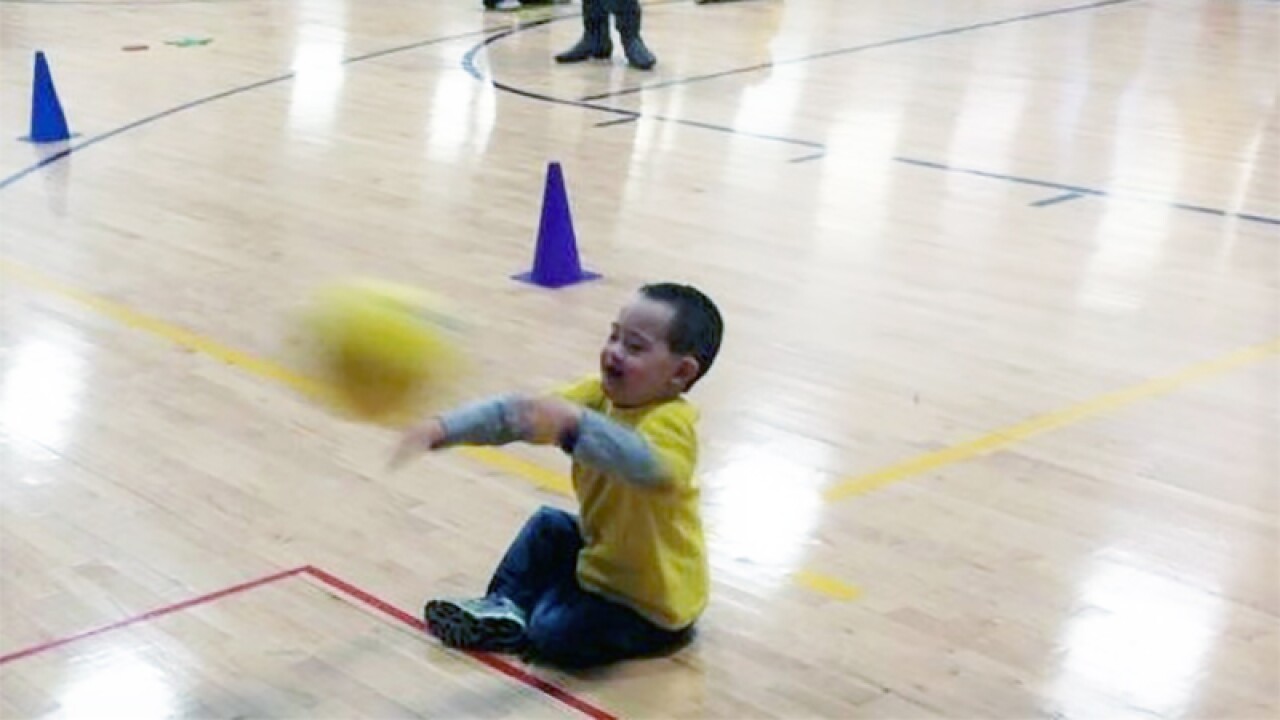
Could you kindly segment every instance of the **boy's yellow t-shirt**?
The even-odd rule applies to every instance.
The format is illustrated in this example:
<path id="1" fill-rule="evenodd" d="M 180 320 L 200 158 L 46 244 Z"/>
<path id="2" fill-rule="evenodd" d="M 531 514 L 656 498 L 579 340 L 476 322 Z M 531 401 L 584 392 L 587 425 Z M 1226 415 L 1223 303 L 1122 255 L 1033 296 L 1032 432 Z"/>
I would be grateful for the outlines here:
<path id="1" fill-rule="evenodd" d="M 577 575 L 582 587 L 629 606 L 660 627 L 676 630 L 690 626 L 706 607 L 709 593 L 709 572 L 700 508 L 700 489 L 694 477 L 697 455 L 697 408 L 682 398 L 640 408 L 616 409 L 605 395 L 599 378 L 590 378 L 559 390 L 559 396 L 595 411 L 641 434 L 666 471 L 666 480 L 658 486 L 644 487 L 575 461 L 572 479 L 580 505 L 580 523 L 585 545 L 578 558 Z"/>

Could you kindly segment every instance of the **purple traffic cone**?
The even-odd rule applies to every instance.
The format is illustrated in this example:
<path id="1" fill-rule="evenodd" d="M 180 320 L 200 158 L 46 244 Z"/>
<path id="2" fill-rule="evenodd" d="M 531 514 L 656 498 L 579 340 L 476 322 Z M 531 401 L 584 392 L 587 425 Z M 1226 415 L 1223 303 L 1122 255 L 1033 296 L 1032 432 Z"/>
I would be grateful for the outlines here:
<path id="1" fill-rule="evenodd" d="M 584 270 L 581 266 L 569 203 L 560 164 L 552 161 L 548 168 L 540 223 L 532 271 L 513 276 L 518 280 L 547 288 L 559 288 L 578 283 L 599 278 L 599 274 Z"/>

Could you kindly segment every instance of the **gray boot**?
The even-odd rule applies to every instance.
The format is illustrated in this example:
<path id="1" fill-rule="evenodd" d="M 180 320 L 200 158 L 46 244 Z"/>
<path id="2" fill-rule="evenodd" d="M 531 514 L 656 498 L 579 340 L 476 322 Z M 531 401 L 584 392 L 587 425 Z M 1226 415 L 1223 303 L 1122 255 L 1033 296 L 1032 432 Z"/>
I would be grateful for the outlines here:
<path id="1" fill-rule="evenodd" d="M 638 69 L 649 70 L 655 65 L 657 61 L 654 55 L 648 49 L 640 36 L 642 14 L 639 0 L 613 0 L 613 9 L 617 28 L 621 37 L 624 51 L 629 63 Z"/>
<path id="2" fill-rule="evenodd" d="M 581 39 L 572 48 L 557 55 L 556 60 L 562 63 L 574 63 L 592 59 L 608 59 L 612 53 L 612 43 L 609 32 L 608 16 L 609 16 L 608 0 L 583 0 L 583 17 L 584 33 Z"/>

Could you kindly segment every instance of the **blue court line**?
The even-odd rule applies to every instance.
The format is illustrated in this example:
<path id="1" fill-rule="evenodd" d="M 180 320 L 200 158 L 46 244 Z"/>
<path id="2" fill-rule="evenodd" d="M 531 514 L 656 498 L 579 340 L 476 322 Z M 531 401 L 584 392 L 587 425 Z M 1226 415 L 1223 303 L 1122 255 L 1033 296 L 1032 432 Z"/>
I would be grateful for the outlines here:
<path id="1" fill-rule="evenodd" d="M 1130 3 L 1138 0 L 1102 0 L 1093 3 L 1050 10 L 912 35 L 855 46 L 831 50 L 800 57 L 763 63 L 719 72 L 639 85 L 608 92 L 585 96 L 581 100 L 592 101 L 621 96 L 657 89 L 690 84 L 698 82 L 765 70 L 781 66 L 796 64 L 943 37 L 961 34 L 984 29 L 1060 15 L 1092 10 Z"/>

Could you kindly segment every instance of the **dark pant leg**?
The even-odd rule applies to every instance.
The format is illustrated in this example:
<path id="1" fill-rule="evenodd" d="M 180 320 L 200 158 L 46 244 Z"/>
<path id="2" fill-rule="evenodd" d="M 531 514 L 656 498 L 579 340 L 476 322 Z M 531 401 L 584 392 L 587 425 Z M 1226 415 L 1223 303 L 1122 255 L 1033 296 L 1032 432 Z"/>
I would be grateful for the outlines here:
<path id="1" fill-rule="evenodd" d="M 672 631 L 658 627 L 631 609 L 581 588 L 575 580 L 570 584 L 554 586 L 539 602 L 530 616 L 526 632 L 533 659 L 568 668 L 584 668 L 608 664 L 625 659 L 652 656 L 673 650 L 685 644 L 692 637 L 692 629 Z"/>
<path id="2" fill-rule="evenodd" d="M 573 47 L 555 56 L 558 62 L 579 62 L 594 58 L 607 58 L 611 55 L 612 49 L 609 27 L 609 0 L 583 0 L 583 36 Z"/>
<path id="3" fill-rule="evenodd" d="M 641 38 L 642 9 L 638 0 L 610 0 L 616 26 L 622 39 L 624 51 L 630 64 L 640 69 L 650 69 L 656 64 L 657 60 Z"/>
<path id="4" fill-rule="evenodd" d="M 538 602 L 551 588 L 574 582 L 578 555 L 583 546 L 578 522 L 573 515 L 555 508 L 543 507 L 531 516 L 510 546 L 493 575 L 488 590 L 489 595 L 501 595 L 511 600 L 528 615 L 532 613 Z"/>

